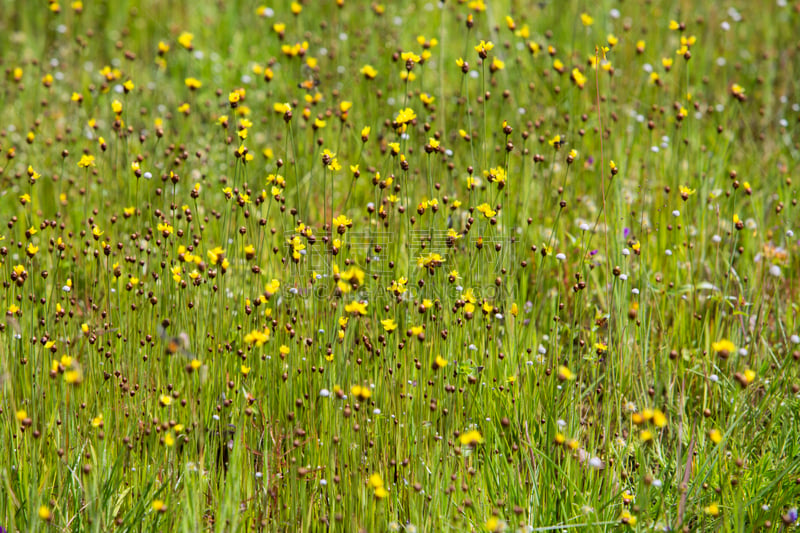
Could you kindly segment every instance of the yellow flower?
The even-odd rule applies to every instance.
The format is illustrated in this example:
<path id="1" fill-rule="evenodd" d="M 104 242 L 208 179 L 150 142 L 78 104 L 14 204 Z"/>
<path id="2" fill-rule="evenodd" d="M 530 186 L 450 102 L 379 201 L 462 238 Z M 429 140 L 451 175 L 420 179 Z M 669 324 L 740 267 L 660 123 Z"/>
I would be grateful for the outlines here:
<path id="1" fill-rule="evenodd" d="M 417 118 L 415 112 L 410 108 L 406 108 L 399 111 L 397 116 L 395 120 L 400 125 L 410 122 Z"/>
<path id="2" fill-rule="evenodd" d="M 641 431 L 640 435 L 640 439 L 644 442 L 648 442 L 652 440 L 653 439 L 653 435 L 651 431 L 645 429 L 645 430 Z"/>
<path id="3" fill-rule="evenodd" d="M 383 327 L 386 332 L 391 332 L 397 329 L 397 325 L 394 319 L 390 318 L 382 320 L 381 319 L 381 323 Z"/>
<path id="4" fill-rule="evenodd" d="M 241 365 L 240 370 L 240 371 L 243 376 L 247 376 L 249 373 L 251 369 L 252 368 L 245 365 Z"/>
<path id="5" fill-rule="evenodd" d="M 389 494 L 386 488 L 381 486 L 381 487 L 376 488 L 374 491 L 374 496 L 379 499 L 383 499 L 387 497 L 388 497 Z"/>
<path id="6" fill-rule="evenodd" d="M 371 488 L 376 489 L 384 485 L 382 478 L 379 473 L 374 473 L 370 475 L 368 482 Z"/>
<path id="7" fill-rule="evenodd" d="M 711 503 L 711 504 L 705 507 L 704 510 L 705 513 L 711 516 L 716 517 L 720 514 L 720 510 L 718 504 L 716 503 Z"/>
<path id="8" fill-rule="evenodd" d="M 568 367 L 561 365 L 563 366 L 559 366 L 557 375 L 558 379 L 562 381 L 571 380 L 575 378 L 574 374 Z"/>
<path id="9" fill-rule="evenodd" d="M 581 13 L 580 18 L 583 25 L 587 27 L 593 25 L 594 21 L 593 17 L 592 17 L 587 13 L 583 12 L 585 13 Z"/>
<path id="10" fill-rule="evenodd" d="M 419 55 L 415 54 L 412 52 L 403 52 L 401 55 L 401 59 L 405 62 L 412 61 L 410 62 L 416 63 L 420 62 L 421 57 Z"/>
<path id="11" fill-rule="evenodd" d="M 684 200 L 688 199 L 688 197 L 694 194 L 695 194 L 696 190 L 695 189 L 691 189 L 685 185 L 681 185 L 680 187 L 679 185 L 679 191 L 681 196 Z"/>
<path id="12" fill-rule="evenodd" d="M 354 301 L 345 305 L 345 312 L 352 314 L 365 315 L 367 314 L 367 303 L 357 302 L 359 301 Z"/>
<path id="13" fill-rule="evenodd" d="M 197 79 L 192 77 L 189 77 L 185 79 L 185 84 L 190 90 L 194 90 L 198 89 L 202 87 L 202 83 L 201 81 Z"/>
<path id="14" fill-rule="evenodd" d="M 421 256 L 417 258 L 417 263 L 418 267 L 431 268 L 440 266 L 444 262 L 444 258 L 438 253 L 433 252 L 425 256 Z"/>
<path id="15" fill-rule="evenodd" d="M 481 434 L 478 430 L 470 430 L 460 435 L 459 437 L 461 445 L 466 446 L 473 446 L 485 442 Z"/>
<path id="16" fill-rule="evenodd" d="M 91 423 L 92 427 L 96 428 L 100 428 L 102 427 L 104 423 L 103 414 L 101 413 L 92 419 Z"/>
<path id="17" fill-rule="evenodd" d="M 476 210 L 482 214 L 488 219 L 493 217 L 498 213 L 493 209 L 491 208 L 488 203 L 483 203 L 476 207 Z"/>
<path id="18" fill-rule="evenodd" d="M 38 511 L 38 515 L 40 519 L 44 521 L 48 521 L 52 519 L 52 514 L 50 510 L 47 506 L 43 505 L 39 507 Z"/>
<path id="19" fill-rule="evenodd" d="M 81 157 L 80 161 L 78 162 L 78 166 L 81 168 L 86 168 L 91 166 L 95 166 L 94 160 L 95 162 L 95 160 L 94 156 L 85 154 L 84 153 Z"/>
<path id="20" fill-rule="evenodd" d="M 662 428 L 666 426 L 667 422 L 666 416 L 661 410 L 657 409 L 653 411 L 653 422 L 657 427 Z"/>
<path id="21" fill-rule="evenodd" d="M 153 511 L 158 512 L 162 512 L 166 510 L 166 504 L 161 500 L 154 500 L 151 505 Z"/>
<path id="22" fill-rule="evenodd" d="M 434 361 L 434 368 L 436 369 L 440 368 L 444 368 L 448 363 L 449 362 L 440 355 L 437 355 Z"/>
<path id="23" fill-rule="evenodd" d="M 187 32 L 183 32 L 179 35 L 178 40 L 179 44 L 185 48 L 185 49 L 190 50 L 193 48 L 193 42 L 194 34 Z"/>
<path id="24" fill-rule="evenodd" d="M 171 433 L 167 433 L 164 438 L 164 443 L 167 447 L 171 447 L 174 445 L 175 441 L 174 435 Z"/>
<path id="25" fill-rule="evenodd" d="M 620 517 L 620 521 L 624 524 L 626 524 L 632 527 L 635 527 L 638 521 L 636 517 L 631 514 L 629 510 L 624 509 Z"/>
<path id="26" fill-rule="evenodd" d="M 722 436 L 721 432 L 717 429 L 713 429 L 709 431 L 709 437 L 714 444 L 718 444 L 722 441 Z"/>
<path id="27" fill-rule="evenodd" d="M 64 379 L 67 384 L 79 384 L 82 380 L 82 375 L 79 369 L 67 371 L 64 375 Z"/>
<path id="28" fill-rule="evenodd" d="M 269 340 L 270 334 L 270 330 L 266 329 L 265 331 L 253 330 L 248 334 L 244 338 L 245 342 L 251 345 L 258 347 L 262 346 Z"/>
<path id="29" fill-rule="evenodd" d="M 168 395 L 161 395 L 159 398 L 159 403 L 163 406 L 167 406 L 171 405 L 172 401 L 172 397 Z"/>
<path id="30" fill-rule="evenodd" d="M 712 348 L 715 352 L 720 353 L 727 355 L 735 351 L 735 345 L 731 341 L 726 339 L 721 340 L 712 343 Z"/>
<path id="31" fill-rule="evenodd" d="M 377 72 L 371 65 L 367 64 L 368 65 L 365 65 L 360 69 L 360 73 L 369 79 L 373 79 L 377 76 Z"/>
<path id="32" fill-rule="evenodd" d="M 427 93 L 421 93 L 420 96 L 421 101 L 426 105 L 429 105 L 433 103 L 435 99 L 435 97 L 430 95 Z"/>
<path id="33" fill-rule="evenodd" d="M 482 39 L 479 44 L 474 47 L 475 51 L 479 53 L 480 56 L 484 58 L 487 56 L 488 52 L 492 50 L 495 45 L 490 41 L 487 42 Z"/>
<path id="34" fill-rule="evenodd" d="M 286 114 L 292 110 L 291 105 L 288 103 L 275 103 L 273 107 L 274 111 L 282 114 Z"/>
<path id="35" fill-rule="evenodd" d="M 574 68 L 571 73 L 571 78 L 579 88 L 583 88 L 587 80 L 586 76 L 577 68 Z"/>
<path id="36" fill-rule="evenodd" d="M 22 409 L 16 411 L 15 416 L 18 422 L 21 422 L 27 418 L 28 416 L 26 411 Z"/>
<path id="37" fill-rule="evenodd" d="M 496 532 L 501 531 L 504 525 L 497 516 L 492 516 L 485 522 L 484 526 L 486 530 L 493 533 Z"/>

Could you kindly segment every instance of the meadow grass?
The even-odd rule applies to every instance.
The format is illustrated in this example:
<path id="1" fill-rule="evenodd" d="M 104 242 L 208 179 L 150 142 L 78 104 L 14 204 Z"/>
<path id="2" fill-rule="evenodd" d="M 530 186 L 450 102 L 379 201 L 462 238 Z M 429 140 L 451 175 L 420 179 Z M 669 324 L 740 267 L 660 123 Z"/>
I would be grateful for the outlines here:
<path id="1" fill-rule="evenodd" d="M 0 527 L 10 531 L 622 531 L 626 530 L 781 531 L 795 527 L 800 492 L 798 217 L 798 8 L 784 2 L 599 2 L 439 1 L 170 2 L 149 1 L 32 3 L 1 0 L 0 8 L 0 311 Z"/>

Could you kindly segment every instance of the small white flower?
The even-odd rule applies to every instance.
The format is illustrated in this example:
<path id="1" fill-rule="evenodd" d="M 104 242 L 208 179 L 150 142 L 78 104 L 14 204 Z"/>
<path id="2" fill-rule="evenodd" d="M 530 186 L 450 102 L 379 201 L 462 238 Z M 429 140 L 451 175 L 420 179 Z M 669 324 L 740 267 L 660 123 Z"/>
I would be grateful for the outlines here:
<path id="1" fill-rule="evenodd" d="M 589 466 L 595 469 L 602 469 L 604 465 L 603 466 L 603 462 L 599 457 L 595 456 L 589 460 Z"/>
<path id="2" fill-rule="evenodd" d="M 330 395 L 330 391 L 327 389 L 324 388 L 320 390 L 319 395 L 322 397 L 329 397 Z"/>

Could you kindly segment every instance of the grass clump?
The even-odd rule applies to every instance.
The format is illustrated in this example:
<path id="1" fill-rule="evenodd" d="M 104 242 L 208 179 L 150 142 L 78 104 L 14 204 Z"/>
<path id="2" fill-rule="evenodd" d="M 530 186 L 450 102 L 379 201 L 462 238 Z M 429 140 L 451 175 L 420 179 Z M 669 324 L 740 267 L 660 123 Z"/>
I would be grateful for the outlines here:
<path id="1" fill-rule="evenodd" d="M 797 188 L 798 144 L 796 9 L 783 3 L 685 6 L 681 3 L 542 3 L 525 9 L 517 2 L 279 2 L 271 6 L 242 2 L 189 5 L 141 0 L 121 3 L 6 3 L 0 14 L 0 274 L 0 434 L 0 525 L 9 531 L 287 531 L 785 530 L 795 527 L 800 486 Z"/>

